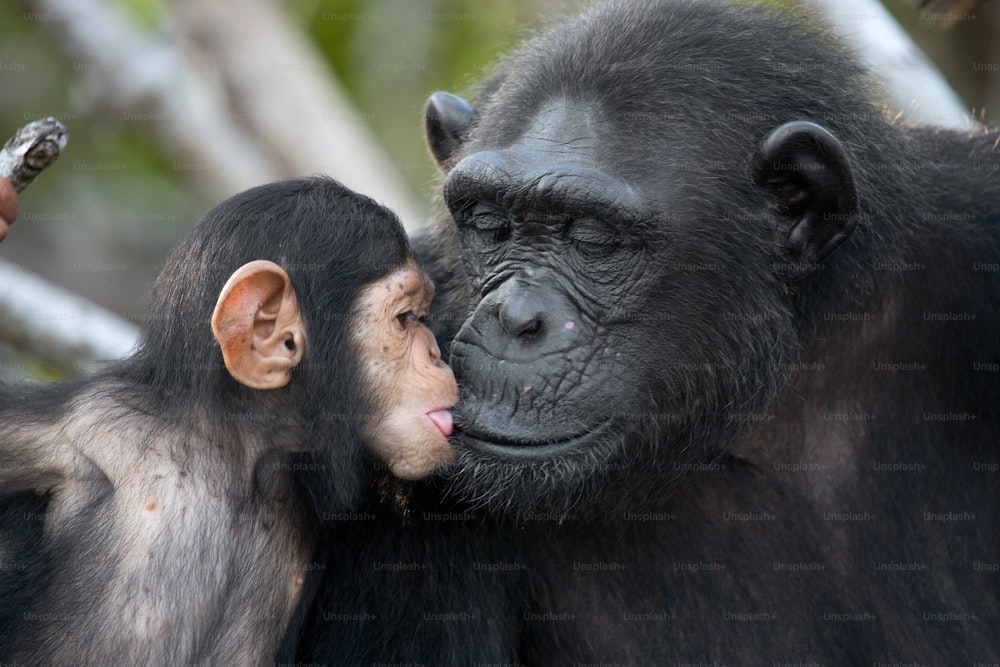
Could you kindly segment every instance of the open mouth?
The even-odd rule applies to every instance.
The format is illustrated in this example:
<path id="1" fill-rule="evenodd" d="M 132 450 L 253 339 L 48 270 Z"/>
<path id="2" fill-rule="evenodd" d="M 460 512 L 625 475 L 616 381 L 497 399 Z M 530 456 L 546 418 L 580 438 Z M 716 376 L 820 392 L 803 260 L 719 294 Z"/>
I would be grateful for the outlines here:
<path id="1" fill-rule="evenodd" d="M 525 442 L 506 439 L 502 435 L 481 433 L 466 425 L 458 425 L 455 433 L 459 444 L 474 451 L 509 459 L 538 459 L 566 453 L 576 449 L 586 447 L 588 443 L 601 436 L 610 428 L 610 422 L 604 422 L 583 433 L 566 438 L 553 441 Z"/>

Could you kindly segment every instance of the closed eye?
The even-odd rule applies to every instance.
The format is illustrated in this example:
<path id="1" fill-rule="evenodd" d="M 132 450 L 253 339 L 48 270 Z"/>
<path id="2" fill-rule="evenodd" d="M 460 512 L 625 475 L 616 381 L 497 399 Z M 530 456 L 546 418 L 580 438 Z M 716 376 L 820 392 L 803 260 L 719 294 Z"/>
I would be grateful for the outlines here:
<path id="1" fill-rule="evenodd" d="M 589 258 L 597 259 L 611 255 L 622 245 L 623 240 L 621 234 L 611 226 L 595 219 L 587 218 L 581 218 L 568 227 L 567 233 L 574 246 Z"/>

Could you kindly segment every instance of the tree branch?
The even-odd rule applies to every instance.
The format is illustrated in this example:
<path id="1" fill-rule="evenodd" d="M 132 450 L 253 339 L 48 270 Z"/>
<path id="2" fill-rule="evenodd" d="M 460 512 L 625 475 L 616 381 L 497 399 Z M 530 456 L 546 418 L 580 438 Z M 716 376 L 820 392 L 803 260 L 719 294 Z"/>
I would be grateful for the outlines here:
<path id="1" fill-rule="evenodd" d="M 192 182 L 203 189 L 210 200 L 222 200 L 242 190 L 286 177 L 325 172 L 397 211 L 408 226 L 423 224 L 421 208 L 343 94 L 338 94 L 335 78 L 315 52 L 297 42 L 302 39 L 267 2 L 227 0 L 195 6 L 176 4 L 177 21 L 173 35 L 143 37 L 107 0 L 22 0 L 33 12 L 59 18 L 44 24 L 58 35 L 54 41 L 71 61 L 88 65 L 79 69 L 88 77 L 91 104 L 120 119 L 143 124 L 143 128 L 175 161 L 175 169 L 193 174 Z M 204 25 L 201 21 L 219 21 L 222 25 Z M 195 39 L 192 31 L 200 31 L 202 39 Z M 187 19 L 193 12 L 196 22 Z"/>
<path id="2" fill-rule="evenodd" d="M 850 45 L 875 77 L 884 83 L 888 103 L 903 118 L 915 124 L 926 124 L 967 130 L 976 127 L 977 123 L 936 67 L 919 49 L 884 7 L 876 0 L 804 0 L 804 4 L 818 12 L 841 38 Z"/>
<path id="3" fill-rule="evenodd" d="M 0 338 L 75 376 L 95 364 L 123 356 L 133 349 L 138 339 L 137 327 L 87 300 L 63 290 L 12 264 L 0 260 Z M 67 146 L 68 134 L 65 126 L 52 118 L 45 118 L 28 124 L 16 132 L 0 151 L 0 176 L 12 182 L 18 192 L 23 191 L 44 169 L 55 161 Z"/>
<path id="4" fill-rule="evenodd" d="M 64 290 L 8 262 L 0 261 L 0 338 L 72 375 L 89 372 L 95 365 L 127 355 L 135 346 L 138 340 L 138 328 L 133 324 L 81 297 Z"/>

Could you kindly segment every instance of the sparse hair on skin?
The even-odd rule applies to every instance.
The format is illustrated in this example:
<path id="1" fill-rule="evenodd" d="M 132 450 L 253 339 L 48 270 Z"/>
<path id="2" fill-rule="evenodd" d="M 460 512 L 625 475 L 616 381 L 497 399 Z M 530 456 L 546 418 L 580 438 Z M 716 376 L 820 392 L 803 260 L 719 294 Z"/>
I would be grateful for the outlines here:
<path id="1" fill-rule="evenodd" d="M 273 661 L 303 592 L 323 515 L 352 507 L 366 478 L 362 440 L 399 400 L 379 394 L 359 360 L 359 314 L 377 299 L 389 317 L 363 326 L 392 328 L 395 339 L 433 344 L 415 323 L 405 339 L 384 290 L 369 289 L 387 276 L 417 274 L 402 225 L 393 213 L 330 179 L 317 176 L 263 185 L 239 194 L 212 209 L 176 249 L 156 281 L 138 352 L 92 377 L 38 388 L 6 389 L 0 419 L 5 432 L 0 448 L 0 485 L 4 511 L 0 539 L 10 539 L 23 570 L 0 579 L 0 655 L 18 664 L 263 664 Z M 262 355 L 262 340 L 273 346 L 288 372 L 261 380 L 262 389 L 244 385 L 241 362 Z M 432 347 L 428 363 L 444 396 L 455 381 Z M 392 391 L 407 391 L 406 378 L 393 376 Z M 10 508 L 28 508 L 19 523 Z M 281 310 L 255 291 L 273 295 Z M 450 407 L 439 394 L 433 407 Z"/>

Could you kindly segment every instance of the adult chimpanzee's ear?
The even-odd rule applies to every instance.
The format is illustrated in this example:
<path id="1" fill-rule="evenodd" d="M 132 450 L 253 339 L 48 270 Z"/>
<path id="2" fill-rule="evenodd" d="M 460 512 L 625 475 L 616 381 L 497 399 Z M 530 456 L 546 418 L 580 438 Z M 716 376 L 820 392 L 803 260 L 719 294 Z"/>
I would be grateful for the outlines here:
<path id="1" fill-rule="evenodd" d="M 428 146 L 439 167 L 443 167 L 448 160 L 465 139 L 468 132 L 475 120 L 475 111 L 467 101 L 455 95 L 445 92 L 438 92 L 431 95 L 425 106 L 425 130 Z"/>
<path id="2" fill-rule="evenodd" d="M 299 309 L 295 292 L 287 273 L 278 265 L 270 261 L 258 260 L 247 263 L 235 271 L 221 290 L 211 322 L 214 335 L 221 347 L 225 364 L 233 378 L 246 386 L 257 389 L 271 389 L 283 387 L 290 381 L 292 370 L 301 362 L 306 346 L 305 326 Z"/>
<path id="3" fill-rule="evenodd" d="M 803 121 L 785 123 L 772 131 L 762 142 L 754 158 L 754 179 L 757 185 L 767 189 L 776 199 L 779 210 L 789 221 L 785 244 L 793 264 L 804 268 L 791 273 L 806 273 L 809 267 L 826 257 L 848 238 L 857 223 L 857 193 L 849 159 L 839 141 L 826 129 L 814 123 Z"/>

